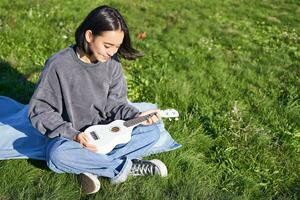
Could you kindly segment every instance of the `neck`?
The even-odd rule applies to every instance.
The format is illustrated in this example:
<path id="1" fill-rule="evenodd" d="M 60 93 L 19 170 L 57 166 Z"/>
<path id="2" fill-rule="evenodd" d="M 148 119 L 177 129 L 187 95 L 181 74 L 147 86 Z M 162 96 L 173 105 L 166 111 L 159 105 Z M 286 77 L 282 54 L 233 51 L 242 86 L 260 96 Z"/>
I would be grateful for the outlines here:
<path id="1" fill-rule="evenodd" d="M 81 60 L 86 63 L 96 63 L 99 61 L 92 55 L 90 56 L 85 54 L 82 50 L 77 47 L 76 48 L 76 52 L 80 60 Z"/>

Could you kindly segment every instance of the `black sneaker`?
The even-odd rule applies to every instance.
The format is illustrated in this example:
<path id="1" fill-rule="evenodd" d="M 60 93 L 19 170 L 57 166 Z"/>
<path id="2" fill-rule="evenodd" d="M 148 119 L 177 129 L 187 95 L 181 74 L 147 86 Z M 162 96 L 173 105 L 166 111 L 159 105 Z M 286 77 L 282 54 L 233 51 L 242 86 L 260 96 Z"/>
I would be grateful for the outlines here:
<path id="1" fill-rule="evenodd" d="M 163 176 L 161 177 L 166 177 L 168 174 L 167 168 L 165 164 L 161 161 L 157 159 L 149 160 L 132 159 L 132 166 L 129 175 L 136 176 L 156 175 Z"/>

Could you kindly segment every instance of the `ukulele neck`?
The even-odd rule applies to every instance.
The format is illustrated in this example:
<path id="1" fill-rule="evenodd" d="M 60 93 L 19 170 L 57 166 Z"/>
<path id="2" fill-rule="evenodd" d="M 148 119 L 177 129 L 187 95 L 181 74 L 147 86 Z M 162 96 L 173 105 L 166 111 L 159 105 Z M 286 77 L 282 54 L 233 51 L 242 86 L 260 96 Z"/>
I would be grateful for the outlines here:
<path id="1" fill-rule="evenodd" d="M 137 125 L 143 122 L 144 121 L 145 121 L 152 116 L 156 114 L 156 112 L 152 113 L 151 113 L 147 115 L 135 118 L 124 122 L 123 124 L 125 127 L 129 127 Z"/>

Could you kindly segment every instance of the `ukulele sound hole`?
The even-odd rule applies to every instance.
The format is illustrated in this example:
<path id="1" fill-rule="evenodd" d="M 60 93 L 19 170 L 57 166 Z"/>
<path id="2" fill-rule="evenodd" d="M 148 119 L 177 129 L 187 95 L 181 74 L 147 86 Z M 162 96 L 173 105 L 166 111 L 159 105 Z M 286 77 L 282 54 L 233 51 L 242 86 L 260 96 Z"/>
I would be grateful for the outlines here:
<path id="1" fill-rule="evenodd" d="M 117 132 L 121 129 L 118 127 L 112 127 L 111 130 L 113 132 Z"/>

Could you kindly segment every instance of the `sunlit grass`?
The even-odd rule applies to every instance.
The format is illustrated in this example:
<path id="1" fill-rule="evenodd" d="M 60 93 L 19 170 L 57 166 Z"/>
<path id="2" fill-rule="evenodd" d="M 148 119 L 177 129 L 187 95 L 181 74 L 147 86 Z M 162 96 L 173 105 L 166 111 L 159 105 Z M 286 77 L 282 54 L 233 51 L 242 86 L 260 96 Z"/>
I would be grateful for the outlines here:
<path id="1" fill-rule="evenodd" d="M 118 8 L 127 20 L 134 45 L 145 53 L 145 57 L 133 62 L 122 60 L 127 77 L 130 100 L 137 102 L 144 101 L 156 103 L 162 108 L 176 108 L 181 114 L 179 121 L 165 122 L 167 128 L 172 135 L 183 147 L 175 151 L 152 156 L 163 160 L 168 166 L 169 174 L 167 178 L 152 177 L 130 178 L 126 183 L 116 186 L 111 185 L 106 179 L 101 178 L 102 188 L 96 195 L 86 196 L 81 193 L 75 176 L 68 174 L 56 174 L 47 169 L 42 163 L 24 160 L 0 161 L 0 199 L 168 199 L 300 199 L 300 158 L 299 154 L 300 144 L 300 104 L 299 95 L 300 81 L 299 20 L 300 6 L 298 1 L 199 1 L 105 1 L 105 3 Z M 45 61 L 49 56 L 73 43 L 74 30 L 89 11 L 103 2 L 69 1 L 48 0 L 15 1 L 1 0 L 0 8 L 0 95 L 9 96 L 23 103 L 28 103 Z M 147 32 L 146 38 L 140 40 L 136 37 L 139 32 Z"/>

